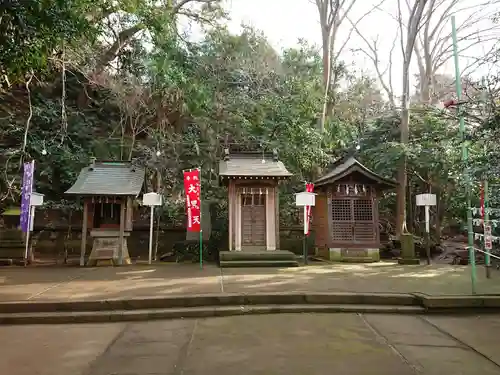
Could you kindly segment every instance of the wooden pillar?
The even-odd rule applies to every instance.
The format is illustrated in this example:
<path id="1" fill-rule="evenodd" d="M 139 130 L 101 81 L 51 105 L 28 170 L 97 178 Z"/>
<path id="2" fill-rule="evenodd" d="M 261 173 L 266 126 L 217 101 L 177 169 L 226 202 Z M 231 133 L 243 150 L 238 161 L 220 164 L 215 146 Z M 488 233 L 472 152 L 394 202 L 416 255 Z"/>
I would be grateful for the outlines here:
<path id="1" fill-rule="evenodd" d="M 271 238 L 271 227 L 270 212 L 271 214 L 270 206 L 271 202 L 270 201 L 269 188 L 265 187 L 265 217 L 266 245 L 266 250 L 270 250 Z"/>
<path id="2" fill-rule="evenodd" d="M 86 200 L 84 200 L 83 207 L 83 217 L 82 228 L 81 245 L 80 266 L 84 266 L 86 248 L 88 217 L 88 204 Z"/>
<path id="3" fill-rule="evenodd" d="M 380 229 L 378 224 L 379 222 L 378 202 L 378 198 L 376 194 L 376 192 L 372 197 L 372 214 L 374 230 L 375 231 L 374 235 L 376 244 L 380 247 Z"/>
<path id="4" fill-rule="evenodd" d="M 235 225 L 235 249 L 236 251 L 240 251 L 242 250 L 241 239 L 241 225 L 242 227 L 241 220 L 241 194 L 238 190 L 235 195 L 236 196 L 235 203 L 235 218 L 236 216 Z"/>
<path id="5" fill-rule="evenodd" d="M 131 232 L 133 228 L 132 229 L 133 215 L 133 201 L 131 197 L 127 197 L 126 200 L 126 220 L 125 229 L 127 232 Z"/>
<path id="6" fill-rule="evenodd" d="M 119 240 L 119 246 L 118 250 L 119 256 L 119 262 L 118 260 L 119 265 L 123 265 L 123 243 L 124 239 L 125 223 L 125 212 L 126 200 L 122 199 L 120 205 L 120 219 Z"/>
<path id="7" fill-rule="evenodd" d="M 276 250 L 276 220 L 275 197 L 275 188 L 269 188 L 269 186 L 266 190 L 266 250 Z"/>
<path id="8" fill-rule="evenodd" d="M 280 215 L 279 206 L 279 186 L 277 182 L 273 189 L 274 199 L 274 207 L 275 213 L 274 211 L 275 223 L 275 249 L 280 249 L 280 223 L 279 219 Z"/>
<path id="9" fill-rule="evenodd" d="M 332 192 L 329 188 L 326 192 L 327 196 L 327 219 L 328 227 L 327 225 L 328 230 L 328 234 L 326 238 L 328 242 L 328 246 L 326 247 L 328 247 L 332 246 L 329 244 L 333 243 L 333 220 L 332 213 L 333 215 L 332 200 Z"/>

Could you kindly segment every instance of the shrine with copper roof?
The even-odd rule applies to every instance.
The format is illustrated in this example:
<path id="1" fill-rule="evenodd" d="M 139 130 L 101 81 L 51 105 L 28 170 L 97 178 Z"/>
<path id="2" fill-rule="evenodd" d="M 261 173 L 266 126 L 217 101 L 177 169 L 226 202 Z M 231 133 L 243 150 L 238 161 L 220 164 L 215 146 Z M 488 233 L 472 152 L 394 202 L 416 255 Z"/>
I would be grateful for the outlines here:
<path id="1" fill-rule="evenodd" d="M 316 204 L 313 208 L 313 216 L 312 227 L 315 233 L 316 254 L 329 260 L 352 262 L 371 262 L 379 260 L 380 236 L 378 222 L 378 199 L 383 190 L 395 188 L 396 183 L 371 171 L 353 157 L 348 157 L 333 163 L 325 174 L 315 181 Z"/>

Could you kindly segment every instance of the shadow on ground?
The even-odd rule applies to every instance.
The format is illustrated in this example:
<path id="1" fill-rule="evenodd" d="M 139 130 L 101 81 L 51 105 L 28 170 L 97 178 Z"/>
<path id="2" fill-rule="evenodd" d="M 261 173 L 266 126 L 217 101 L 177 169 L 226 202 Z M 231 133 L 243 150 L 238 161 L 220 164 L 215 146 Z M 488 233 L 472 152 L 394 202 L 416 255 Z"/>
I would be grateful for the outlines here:
<path id="1" fill-rule="evenodd" d="M 68 300 L 124 298 L 198 294 L 230 293 L 289 292 L 418 292 L 434 295 L 471 294 L 470 268 L 465 266 L 438 265 L 401 266 L 392 262 L 382 262 L 372 264 L 321 264 L 304 267 L 282 268 L 246 268 L 220 269 L 213 265 L 207 264 L 201 270 L 198 265 L 184 264 L 136 265 L 124 267 L 103 267 L 95 268 L 61 267 L 4 268 L 0 277 L 0 301 L 29 300 Z M 500 294 L 500 272 L 494 271 L 491 279 L 485 279 L 483 269 L 478 267 L 477 293 L 486 294 Z"/>

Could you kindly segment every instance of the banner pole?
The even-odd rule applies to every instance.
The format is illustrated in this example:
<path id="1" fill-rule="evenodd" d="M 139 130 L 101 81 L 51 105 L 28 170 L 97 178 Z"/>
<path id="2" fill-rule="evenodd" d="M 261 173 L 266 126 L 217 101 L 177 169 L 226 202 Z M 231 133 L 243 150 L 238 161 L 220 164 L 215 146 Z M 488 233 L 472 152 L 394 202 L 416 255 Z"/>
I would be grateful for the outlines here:
<path id="1" fill-rule="evenodd" d="M 484 215 L 483 219 L 483 231 L 487 227 L 485 226 L 488 225 L 491 231 L 491 228 L 489 214 L 489 204 L 488 181 L 489 180 L 485 179 L 483 185 L 483 201 L 484 199 L 483 208 Z M 484 250 L 486 251 L 485 256 L 485 261 L 486 277 L 491 279 L 490 262 L 491 262 L 490 257 L 490 252 L 491 250 L 485 246 Z M 483 242 L 486 246 L 486 233 L 483 232 Z M 491 240 L 491 233 L 489 233 L 489 240 Z"/>
<path id="2" fill-rule="evenodd" d="M 202 183 L 201 172 L 201 168 L 202 167 L 198 168 L 199 174 L 199 185 L 200 183 L 199 191 L 199 195 L 200 215 L 200 222 L 199 241 L 199 259 L 200 269 L 203 269 L 203 247 L 202 226 Z"/>
<path id="3" fill-rule="evenodd" d="M 304 206 L 303 215 L 304 213 L 304 224 L 303 245 L 303 251 L 304 265 L 308 264 L 307 244 L 308 228 L 308 206 Z M 307 191 L 307 181 L 305 181 L 305 191 Z"/>

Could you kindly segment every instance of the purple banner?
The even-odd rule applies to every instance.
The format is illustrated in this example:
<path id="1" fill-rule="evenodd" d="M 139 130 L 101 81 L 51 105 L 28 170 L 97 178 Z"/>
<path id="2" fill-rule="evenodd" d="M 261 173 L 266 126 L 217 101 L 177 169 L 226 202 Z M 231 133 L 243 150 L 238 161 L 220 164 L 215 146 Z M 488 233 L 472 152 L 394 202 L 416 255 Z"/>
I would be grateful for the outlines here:
<path id="1" fill-rule="evenodd" d="M 22 184 L 21 207 L 20 219 L 20 223 L 21 229 L 25 233 L 29 231 L 30 221 L 30 201 L 33 188 L 34 168 L 34 161 L 24 164 L 24 170 Z"/>

